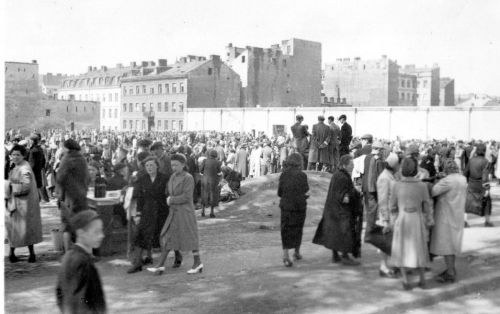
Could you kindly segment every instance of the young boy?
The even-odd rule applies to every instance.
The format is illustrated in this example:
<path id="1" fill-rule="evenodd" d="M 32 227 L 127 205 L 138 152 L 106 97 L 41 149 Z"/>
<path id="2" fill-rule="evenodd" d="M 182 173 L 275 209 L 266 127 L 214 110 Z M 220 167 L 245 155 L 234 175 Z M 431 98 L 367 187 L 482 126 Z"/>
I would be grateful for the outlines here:
<path id="1" fill-rule="evenodd" d="M 72 250 L 68 251 L 63 258 L 62 266 L 58 277 L 58 281 L 56 291 L 57 303 L 62 313 L 106 313 L 106 305 L 100 277 L 93 261 L 92 250 L 99 247 L 104 237 L 103 230 L 103 223 L 96 212 L 91 210 L 85 210 L 78 213 L 72 217 L 70 222 L 72 227 L 76 234 L 76 242 Z"/>

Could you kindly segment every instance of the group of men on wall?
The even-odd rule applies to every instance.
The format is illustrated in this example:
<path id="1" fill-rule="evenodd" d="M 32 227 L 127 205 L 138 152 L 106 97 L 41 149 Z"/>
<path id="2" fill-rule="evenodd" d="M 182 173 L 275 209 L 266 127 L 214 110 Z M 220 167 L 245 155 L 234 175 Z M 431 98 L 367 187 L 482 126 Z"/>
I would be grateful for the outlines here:
<path id="1" fill-rule="evenodd" d="M 325 123 L 325 117 L 321 115 L 318 118 L 318 123 L 314 124 L 312 129 L 312 133 L 309 133 L 308 126 L 301 123 L 305 120 L 302 115 L 296 115 L 296 122 L 291 128 L 294 139 L 294 145 L 297 152 L 303 156 L 304 168 L 311 170 L 324 170 L 332 172 L 338 167 L 339 159 L 341 155 L 349 154 L 349 146 L 352 139 L 352 128 L 346 121 L 346 115 L 340 115 L 338 119 L 340 127 L 334 122 L 334 116 L 328 117 L 328 124 Z"/>

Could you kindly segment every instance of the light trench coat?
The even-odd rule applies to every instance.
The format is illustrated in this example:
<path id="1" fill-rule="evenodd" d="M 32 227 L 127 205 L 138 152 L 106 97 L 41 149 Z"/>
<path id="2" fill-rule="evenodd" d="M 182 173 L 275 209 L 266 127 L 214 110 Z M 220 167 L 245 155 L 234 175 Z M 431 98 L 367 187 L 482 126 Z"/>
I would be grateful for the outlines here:
<path id="1" fill-rule="evenodd" d="M 434 214 L 435 225 L 431 236 L 430 253 L 437 255 L 456 255 L 460 253 L 462 244 L 467 186 L 466 178 L 460 174 L 450 174 L 436 183 L 432 189 L 432 196 L 437 198 L 437 202 L 435 203 Z"/>
<path id="2" fill-rule="evenodd" d="M 9 184 L 10 188 L 7 192 L 8 202 L 5 220 L 8 240 L 11 247 L 22 247 L 39 243 L 43 240 L 40 208 L 38 191 L 34 175 L 32 169 L 27 161 L 23 161 L 12 170 L 9 175 Z"/>
<path id="3" fill-rule="evenodd" d="M 191 251 L 199 249 L 198 229 L 195 214 L 195 209 L 193 201 L 194 179 L 189 173 L 184 171 L 179 174 L 172 174 L 167 186 L 168 192 L 170 199 L 170 212 L 164 225 L 161 232 L 160 239 L 162 247 L 168 250 Z"/>

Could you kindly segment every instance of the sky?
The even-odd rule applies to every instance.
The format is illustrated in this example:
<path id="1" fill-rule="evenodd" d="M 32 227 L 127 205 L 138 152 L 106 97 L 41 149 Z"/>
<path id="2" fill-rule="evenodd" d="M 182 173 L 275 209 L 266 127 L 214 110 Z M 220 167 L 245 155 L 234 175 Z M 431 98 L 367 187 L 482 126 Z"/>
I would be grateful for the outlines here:
<path id="1" fill-rule="evenodd" d="M 267 47 L 293 37 L 321 42 L 323 63 L 333 62 L 338 58 L 352 58 L 373 59 L 385 55 L 401 64 L 431 65 L 437 62 L 441 68 L 441 77 L 455 77 L 455 93 L 484 93 L 500 96 L 500 81 L 497 77 L 500 70 L 500 0 L 445 0 L 319 1 L 263 1 L 259 0 L 247 1 L 142 0 L 138 1 L 126 0 L 4 0 L 5 60 L 27 62 L 36 59 L 40 65 L 40 72 L 77 74 L 86 72 L 88 66 L 113 66 L 119 63 L 128 64 L 132 61 L 153 61 L 165 57 L 171 64 L 178 58 L 188 54 L 207 56 L 212 54 L 225 55 L 225 45 Z"/>

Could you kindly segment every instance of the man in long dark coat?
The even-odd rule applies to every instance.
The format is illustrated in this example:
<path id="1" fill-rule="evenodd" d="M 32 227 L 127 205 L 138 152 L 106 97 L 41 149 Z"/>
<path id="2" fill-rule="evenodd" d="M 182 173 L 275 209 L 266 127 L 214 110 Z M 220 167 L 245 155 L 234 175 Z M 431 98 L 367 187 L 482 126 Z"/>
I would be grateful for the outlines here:
<path id="1" fill-rule="evenodd" d="M 325 118 L 321 114 L 318 118 L 318 124 L 313 125 L 313 129 L 311 139 L 310 149 L 309 154 L 309 170 L 316 170 L 316 163 L 320 163 L 317 168 L 320 172 L 324 164 L 327 165 L 330 165 L 329 148 L 328 146 L 330 141 L 330 127 L 325 124 L 324 122 Z"/>
<path id="2" fill-rule="evenodd" d="M 334 116 L 329 116 L 328 119 L 329 126 L 331 131 L 329 147 L 330 155 L 330 166 L 331 164 L 330 171 L 333 173 L 334 170 L 337 169 L 339 160 L 339 148 L 340 128 L 334 121 Z"/>
<path id="3" fill-rule="evenodd" d="M 200 173 L 203 174 L 202 183 L 202 211 L 201 215 L 205 217 L 205 206 L 210 206 L 211 210 L 210 215 L 211 218 L 215 218 L 214 207 L 218 206 L 220 194 L 219 184 L 220 180 L 221 168 L 221 162 L 217 159 L 218 155 L 216 150 L 210 150 L 208 153 L 208 158 L 203 161 L 200 169 Z"/>
<path id="4" fill-rule="evenodd" d="M 296 152 L 300 154 L 304 159 L 304 167 L 306 167 L 308 161 L 307 152 L 309 145 L 308 139 L 309 133 L 306 125 L 301 125 L 304 119 L 302 115 L 296 115 L 296 124 L 292 125 L 291 129 L 294 139 L 293 145 L 296 150 Z"/>
<path id="5" fill-rule="evenodd" d="M 324 246 L 333 251 L 332 262 L 341 262 L 345 265 L 359 265 L 359 263 L 348 256 L 349 252 L 355 257 L 360 256 L 360 238 L 361 230 L 358 223 L 362 213 L 359 192 L 355 189 L 351 179 L 351 174 L 354 167 L 351 155 L 345 155 L 340 158 L 339 165 L 339 169 L 333 175 L 331 180 L 322 218 L 319 224 L 312 242 Z M 342 257 L 338 256 L 338 252 L 342 252 Z"/>
<path id="6" fill-rule="evenodd" d="M 352 129 L 350 125 L 346 122 L 346 117 L 345 115 L 341 115 L 340 117 L 339 115 L 339 121 L 341 125 L 340 143 L 339 152 L 340 156 L 342 156 L 346 154 L 349 154 L 349 146 L 352 139 L 353 138 L 352 133 Z"/>
<path id="7" fill-rule="evenodd" d="M 40 136 L 37 134 L 33 134 L 30 138 L 33 144 L 29 151 L 28 161 L 32 169 L 34 174 L 37 187 L 40 197 L 44 202 L 48 202 L 49 200 L 47 192 L 44 187 L 43 180 L 44 170 L 46 162 L 45 153 L 43 149 L 40 144 Z"/>

